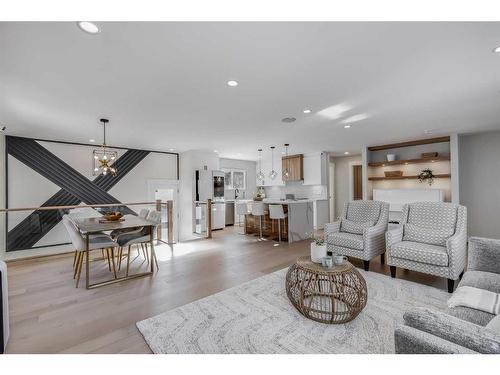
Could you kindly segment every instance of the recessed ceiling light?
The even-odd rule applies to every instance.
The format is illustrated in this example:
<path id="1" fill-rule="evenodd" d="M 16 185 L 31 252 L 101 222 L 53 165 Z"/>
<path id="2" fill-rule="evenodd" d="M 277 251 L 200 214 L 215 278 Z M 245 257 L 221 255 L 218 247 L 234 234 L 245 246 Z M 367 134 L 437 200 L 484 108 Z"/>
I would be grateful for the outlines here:
<path id="1" fill-rule="evenodd" d="M 347 129 L 351 128 L 351 125 L 347 124 L 343 126 L 345 127 L 343 128 Z"/>
<path id="2" fill-rule="evenodd" d="M 218 150 L 214 150 L 214 153 L 218 153 Z"/>
<path id="3" fill-rule="evenodd" d="M 348 155 L 350 153 L 347 151 L 343 153 L 346 155 Z"/>
<path id="4" fill-rule="evenodd" d="M 89 143 L 90 141 L 91 143 L 95 142 L 95 139 L 89 139 Z"/>
<path id="5" fill-rule="evenodd" d="M 304 109 L 303 112 L 304 114 L 308 114 L 312 112 L 311 109 Z"/>
<path id="6" fill-rule="evenodd" d="M 493 48 L 493 52 L 498 53 L 500 53 L 500 46 L 496 47 L 494 50 Z"/>
<path id="7" fill-rule="evenodd" d="M 229 80 L 228 82 L 227 80 L 227 85 L 231 87 L 235 87 L 238 86 L 238 82 L 234 80 Z"/>
<path id="8" fill-rule="evenodd" d="M 81 21 L 77 22 L 77 24 L 80 29 L 90 34 L 95 34 L 99 33 L 99 28 L 94 23 L 86 21 Z"/>

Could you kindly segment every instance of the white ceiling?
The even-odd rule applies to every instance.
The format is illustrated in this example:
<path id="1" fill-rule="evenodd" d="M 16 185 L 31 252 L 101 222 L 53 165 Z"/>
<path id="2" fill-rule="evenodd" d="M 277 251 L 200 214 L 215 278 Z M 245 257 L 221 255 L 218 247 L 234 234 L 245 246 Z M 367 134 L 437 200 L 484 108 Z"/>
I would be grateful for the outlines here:
<path id="1" fill-rule="evenodd" d="M 108 23 L 98 23 L 102 33 L 95 35 L 84 34 L 74 23 L 4 23 L 0 24 L 0 124 L 8 126 L 8 134 L 87 143 L 90 138 L 101 140 L 100 116 L 109 116 L 108 144 L 162 150 L 217 149 L 223 157 L 256 159 L 256 148 L 291 143 L 290 152 L 331 151 L 359 151 L 362 146 L 430 136 L 454 132 L 469 132 L 500 128 L 500 54 L 491 53 L 493 48 L 500 45 L 500 23 Z M 352 124 L 351 129 L 344 129 L 342 122 L 348 117 L 367 113 L 368 118 Z M 280 120 L 289 115 L 298 119 L 293 124 L 284 124 Z M 239 81 L 239 87 L 230 88 L 225 83 L 232 79 Z M 311 114 L 302 114 L 304 108 L 313 109 Z"/>

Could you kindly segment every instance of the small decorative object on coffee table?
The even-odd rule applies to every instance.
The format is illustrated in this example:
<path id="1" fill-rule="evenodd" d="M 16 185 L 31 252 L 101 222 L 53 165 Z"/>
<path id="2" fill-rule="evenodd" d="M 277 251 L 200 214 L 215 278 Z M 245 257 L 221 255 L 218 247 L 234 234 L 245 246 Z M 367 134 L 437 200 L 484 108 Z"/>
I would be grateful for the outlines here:
<path id="1" fill-rule="evenodd" d="M 322 263 L 322 259 L 327 256 L 327 250 L 325 240 L 321 237 L 316 237 L 313 235 L 310 236 L 313 241 L 310 246 L 311 248 L 311 258 L 312 262 L 317 263 Z"/>
<path id="2" fill-rule="evenodd" d="M 326 269 L 322 265 L 313 263 L 308 256 L 299 258 L 289 269 L 286 276 L 286 291 L 288 297 L 296 309 L 307 318 L 320 322 L 330 324 L 346 323 L 357 317 L 367 303 L 367 289 L 365 280 L 354 266 L 347 261 Z"/>

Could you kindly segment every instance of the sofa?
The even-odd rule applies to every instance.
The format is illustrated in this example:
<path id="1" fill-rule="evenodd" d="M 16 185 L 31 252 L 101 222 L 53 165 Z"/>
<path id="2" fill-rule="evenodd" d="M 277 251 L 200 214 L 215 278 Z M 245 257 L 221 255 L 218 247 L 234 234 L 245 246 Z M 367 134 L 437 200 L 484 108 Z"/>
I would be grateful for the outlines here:
<path id="1" fill-rule="evenodd" d="M 455 281 L 460 278 L 465 267 L 467 248 L 467 212 L 466 207 L 450 203 L 438 202 L 419 202 L 404 205 L 400 224 L 386 233 L 386 243 L 387 263 L 390 267 L 392 278 L 396 277 L 396 267 L 442 277 L 448 279 L 448 292 L 453 292 Z"/>
<path id="2" fill-rule="evenodd" d="M 449 308 L 442 312 L 423 307 L 410 310 L 404 314 L 404 324 L 395 329 L 395 353 L 437 353 L 441 354 L 452 353 L 491 353 L 500 354 L 500 316 L 467 307 L 459 306 L 460 307 Z M 486 290 L 496 293 L 500 293 L 500 240 L 471 237 L 469 241 L 469 252 L 467 269 L 457 288 L 468 286 Z"/>
<path id="3" fill-rule="evenodd" d="M 385 202 L 366 200 L 356 200 L 345 204 L 341 218 L 336 222 L 325 224 L 325 237 L 327 245 L 327 250 L 329 253 L 362 259 L 364 262 L 364 269 L 368 272 L 370 261 L 377 256 L 381 256 L 381 262 L 384 263 L 385 243 L 385 232 L 387 231 L 389 211 L 389 204 Z"/>

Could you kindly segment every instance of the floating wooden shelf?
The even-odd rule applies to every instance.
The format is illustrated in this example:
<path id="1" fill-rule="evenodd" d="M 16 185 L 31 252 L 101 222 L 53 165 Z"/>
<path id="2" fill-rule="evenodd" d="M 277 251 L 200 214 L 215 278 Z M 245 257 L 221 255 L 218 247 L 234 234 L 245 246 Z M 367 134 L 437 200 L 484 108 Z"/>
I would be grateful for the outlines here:
<path id="1" fill-rule="evenodd" d="M 404 176 L 390 177 L 383 177 L 385 176 L 377 177 L 369 177 L 368 180 L 373 181 L 392 180 L 414 179 L 416 179 L 419 177 L 416 175 L 402 175 Z M 452 174 L 437 174 L 439 175 L 435 175 L 435 178 L 450 178 Z"/>
<path id="2" fill-rule="evenodd" d="M 428 158 L 411 159 L 403 160 L 397 160 L 389 162 L 390 161 L 384 162 L 377 162 L 369 163 L 367 164 L 371 167 L 379 167 L 395 165 L 413 164 L 422 163 L 426 163 L 438 161 L 449 161 L 451 157 L 447 156 L 436 156 L 438 157 Z"/>
<path id="3" fill-rule="evenodd" d="M 447 142 L 451 141 L 449 136 L 443 136 L 445 137 L 440 137 L 424 139 L 414 141 L 404 142 L 399 143 L 368 147 L 368 151 L 377 151 L 397 148 L 413 146 L 438 143 Z"/>

